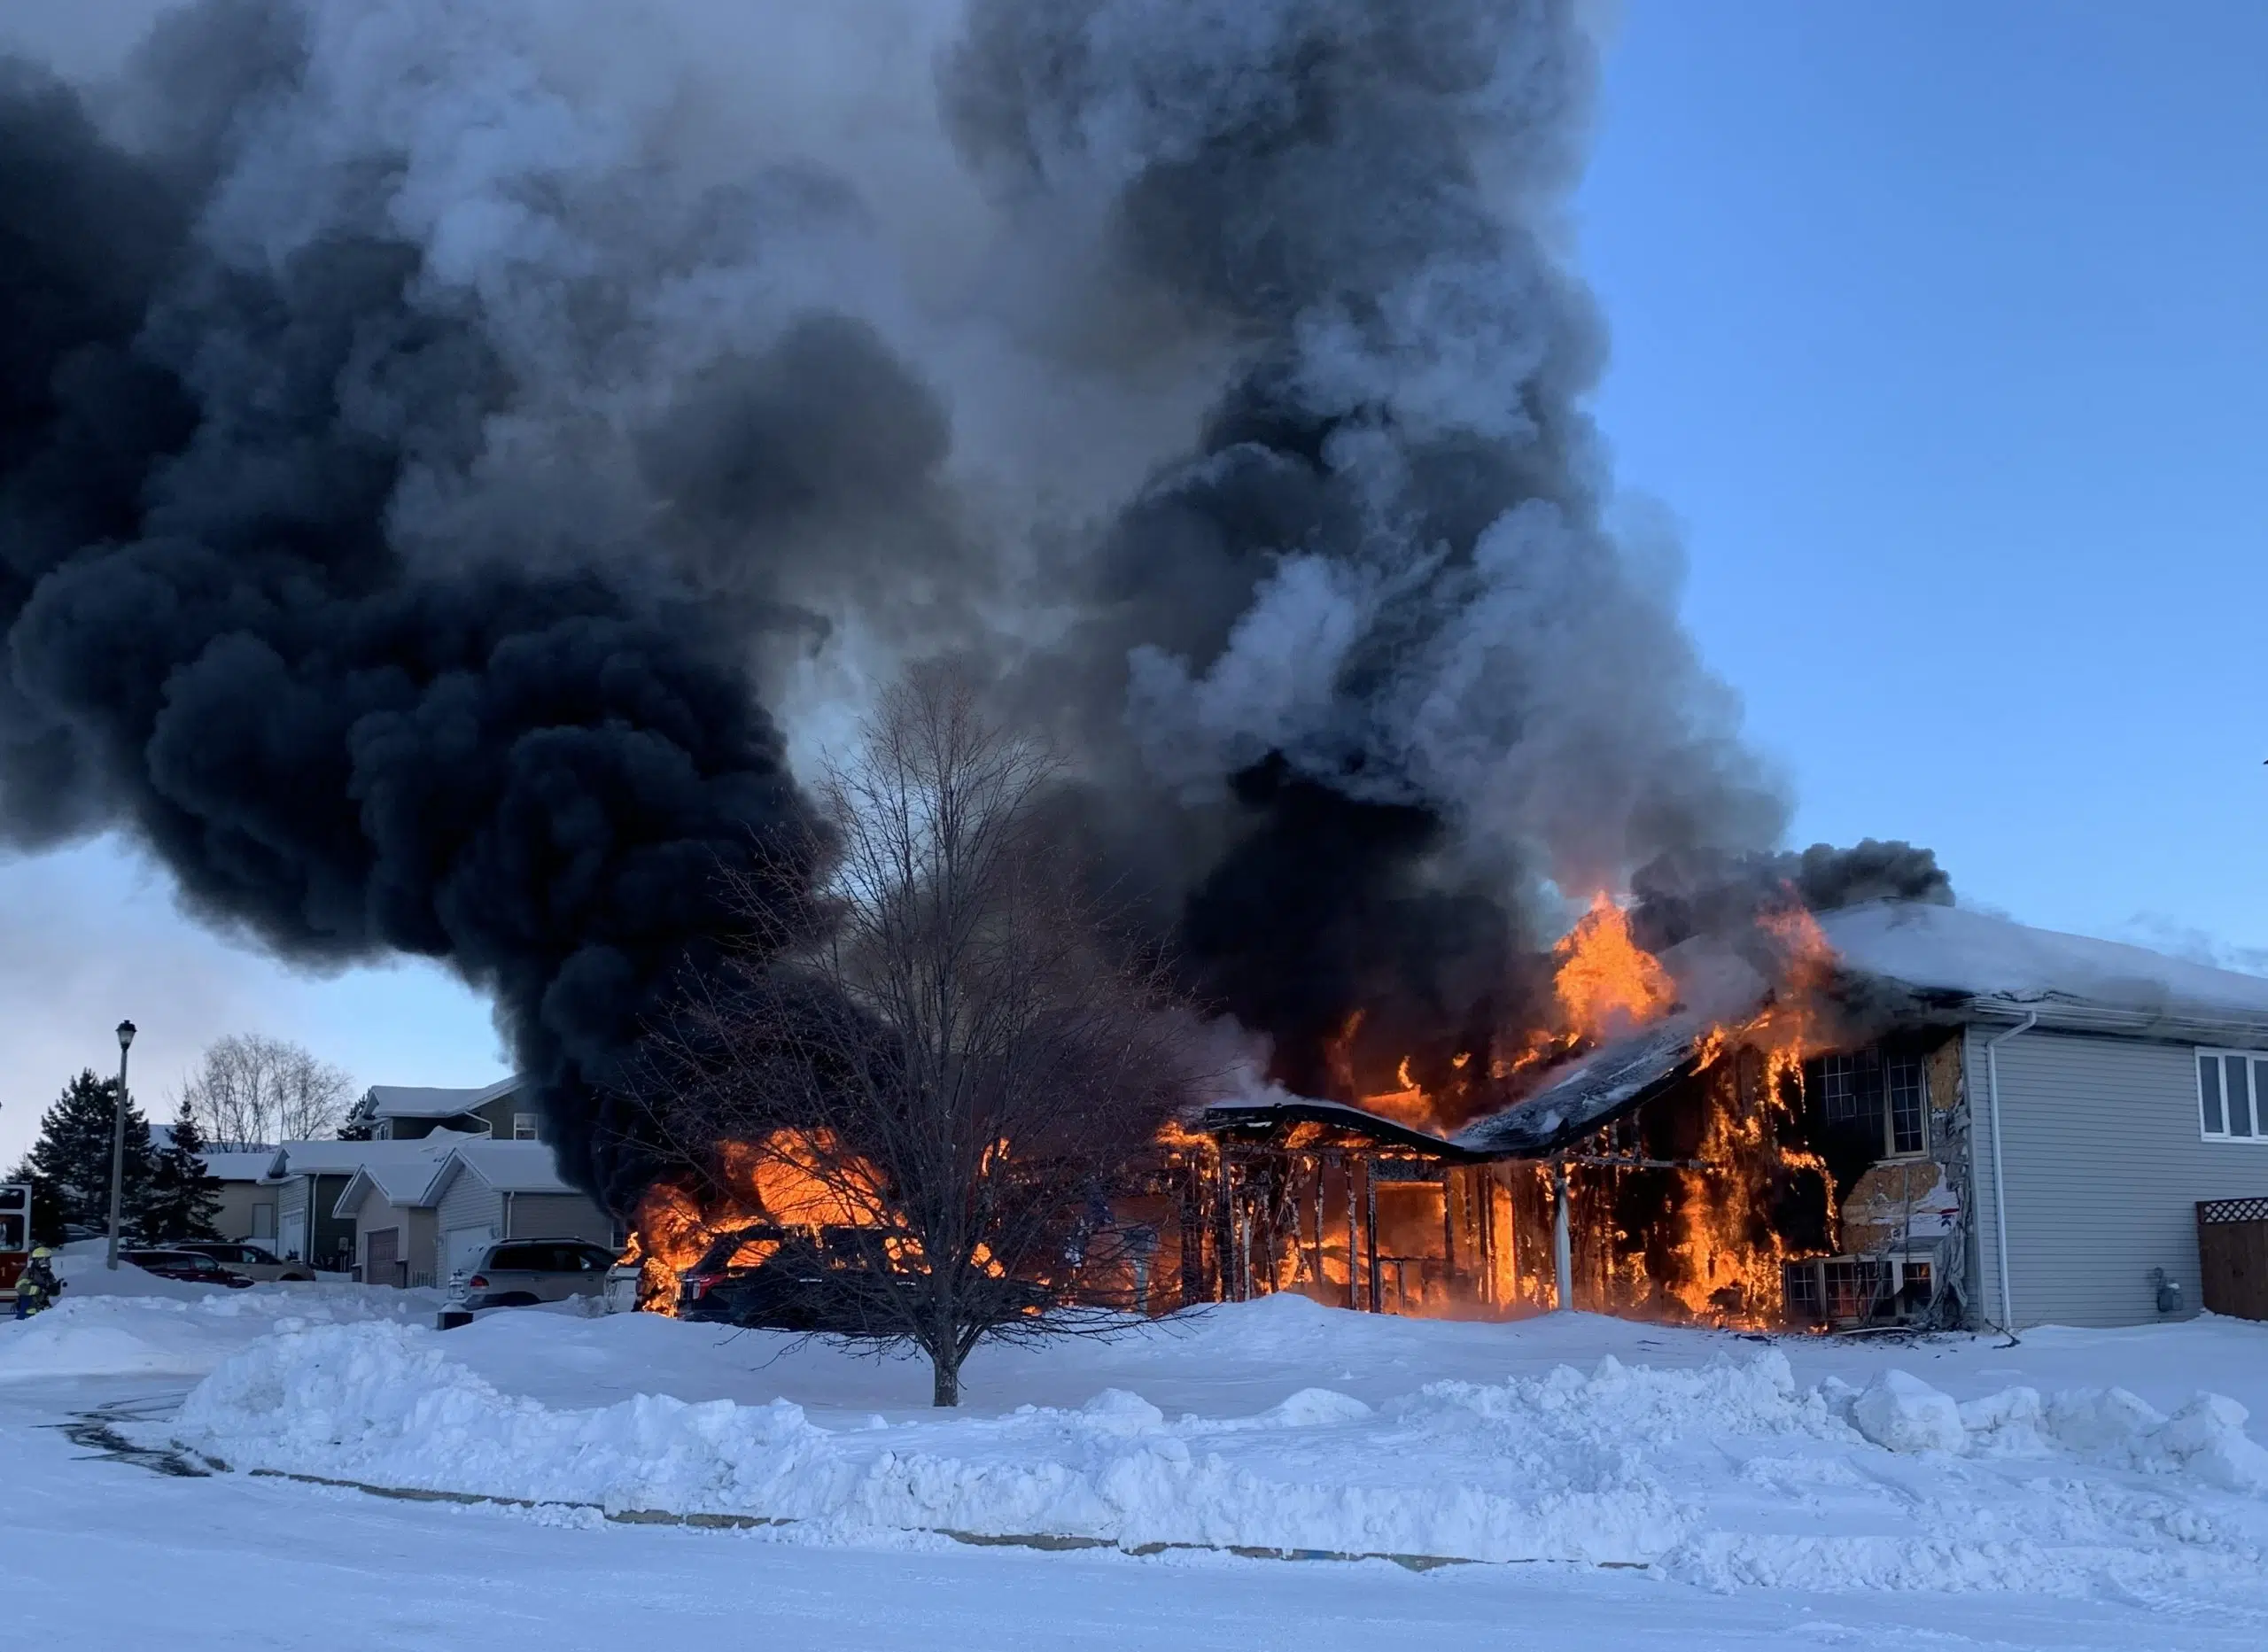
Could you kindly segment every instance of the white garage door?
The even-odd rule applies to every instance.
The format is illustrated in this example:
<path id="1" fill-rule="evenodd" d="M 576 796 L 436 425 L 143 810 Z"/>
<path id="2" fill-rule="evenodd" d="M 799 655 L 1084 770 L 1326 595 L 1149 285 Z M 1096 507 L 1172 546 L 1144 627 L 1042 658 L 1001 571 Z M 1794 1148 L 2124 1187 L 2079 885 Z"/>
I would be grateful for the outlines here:
<path id="1" fill-rule="evenodd" d="M 282 1220 L 276 1243 L 278 1255 L 283 1258 L 306 1260 L 306 1218 L 302 1211 L 285 1214 Z"/>
<path id="2" fill-rule="evenodd" d="M 493 1239 L 490 1227 L 483 1226 L 448 1229 L 444 1237 L 444 1284 L 451 1277 L 471 1271 L 483 1251 Z"/>

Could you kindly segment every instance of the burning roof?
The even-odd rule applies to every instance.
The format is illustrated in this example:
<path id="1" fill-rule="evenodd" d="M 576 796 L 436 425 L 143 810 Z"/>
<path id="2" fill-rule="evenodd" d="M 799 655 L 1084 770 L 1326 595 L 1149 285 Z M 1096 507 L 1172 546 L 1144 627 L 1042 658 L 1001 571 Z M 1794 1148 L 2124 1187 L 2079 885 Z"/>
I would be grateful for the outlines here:
<path id="1" fill-rule="evenodd" d="M 1713 1019 L 1685 1011 L 1648 1028 L 1601 1047 L 1564 1065 L 1546 1087 L 1511 1106 L 1479 1121 L 1451 1139 L 1453 1146 L 1480 1158 L 1545 1155 L 1588 1135 L 1647 1100 L 1696 1066 L 1702 1042 L 1716 1023 Z"/>
<path id="2" fill-rule="evenodd" d="M 1776 1000 L 1813 992 L 1854 1025 L 1943 1020 L 1961 1007 L 2037 1012 L 2140 1030 L 2170 1023 L 2258 1022 L 2268 1031 L 2268 980 L 2172 958 L 2139 947 L 2046 931 L 1941 904 L 1879 900 L 1815 918 L 1819 970 L 1814 980 L 1775 982 L 1745 937 L 1697 936 L 1664 952 L 1659 967 L 1675 990 L 1667 1012 L 1530 1074 L 1526 1095 L 1452 1133 L 1441 1136 L 1363 1107 L 1285 1096 L 1218 1104 L 1205 1115 L 1208 1128 L 1303 1121 L 1340 1127 L 1386 1144 L 1418 1149 L 1452 1161 L 1543 1156 L 1560 1151 L 1622 1117 L 1705 1064 L 1713 1038 L 1770 1012 Z"/>

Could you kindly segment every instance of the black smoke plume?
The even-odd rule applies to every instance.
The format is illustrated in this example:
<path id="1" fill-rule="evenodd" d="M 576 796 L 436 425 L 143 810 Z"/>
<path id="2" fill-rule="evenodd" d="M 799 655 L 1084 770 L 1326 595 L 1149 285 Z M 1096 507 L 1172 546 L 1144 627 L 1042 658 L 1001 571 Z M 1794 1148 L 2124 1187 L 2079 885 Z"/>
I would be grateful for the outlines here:
<path id="1" fill-rule="evenodd" d="M 1782 839 L 1788 803 L 1677 621 L 1675 551 L 1621 523 L 1586 401 L 1604 358 L 1604 328 L 1563 253 L 1597 65 L 1575 0 L 880 0 L 738 7 L 696 0 L 198 0 L 174 12 L 117 81 L 87 93 L 12 67 L 0 95 L 0 840 L 27 848 L 121 825 L 157 849 L 201 914 L 316 964 L 402 950 L 442 958 L 486 991 L 569 1147 L 568 1170 L 618 1199 L 644 1171 L 601 1097 L 641 1017 L 725 926 L 718 873 L 758 865 L 752 845 L 807 824 L 788 751 L 839 734 L 874 680 L 943 651 L 990 663 L 1005 701 L 1061 736 L 1076 769 L 1060 815 L 1207 1000 L 1272 1040 L 1279 1080 L 1342 1094 L 1415 1055 L 1423 1079 L 1528 1019 L 1547 944 L 1594 890 L 1676 866 L 1643 890 L 1675 927 L 1713 897 L 1688 873 L 1712 866 L 1743 890 Z"/>
<path id="2" fill-rule="evenodd" d="M 750 694 L 743 636 L 664 578 L 619 560 L 527 567 L 469 545 L 450 559 L 421 562 L 397 541 L 392 517 L 413 473 L 463 466 L 519 387 L 474 320 L 418 301 L 430 266 L 422 248 L 368 224 L 318 235 L 271 262 L 225 261 L 194 230 L 219 180 L 128 155 L 98 134 L 75 95 L 19 66 L 0 80 L 0 613 L 10 670 L 0 684 L 0 833 L 19 846 L 124 820 L 161 856 L 197 911 L 291 958 L 321 962 L 401 951 L 441 958 L 494 996 L 501 1025 L 550 1111 L 571 1174 L 617 1196 L 631 1127 L 598 1101 L 655 997 L 725 928 L 719 866 L 757 873 L 757 841 L 806 821 L 776 730 Z M 198 28 L 276 27 L 276 12 L 226 7 L 198 19 Z"/>

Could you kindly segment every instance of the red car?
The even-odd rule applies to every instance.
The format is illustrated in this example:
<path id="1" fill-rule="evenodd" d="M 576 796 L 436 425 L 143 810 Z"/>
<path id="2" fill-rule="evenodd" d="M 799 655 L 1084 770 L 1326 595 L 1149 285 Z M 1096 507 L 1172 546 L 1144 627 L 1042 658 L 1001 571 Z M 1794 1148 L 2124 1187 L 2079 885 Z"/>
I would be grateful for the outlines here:
<path id="1" fill-rule="evenodd" d="M 209 1256 L 182 1250 L 121 1250 L 120 1260 L 158 1276 L 190 1283 L 225 1286 L 231 1289 L 249 1288 L 254 1281 L 227 1268 Z"/>

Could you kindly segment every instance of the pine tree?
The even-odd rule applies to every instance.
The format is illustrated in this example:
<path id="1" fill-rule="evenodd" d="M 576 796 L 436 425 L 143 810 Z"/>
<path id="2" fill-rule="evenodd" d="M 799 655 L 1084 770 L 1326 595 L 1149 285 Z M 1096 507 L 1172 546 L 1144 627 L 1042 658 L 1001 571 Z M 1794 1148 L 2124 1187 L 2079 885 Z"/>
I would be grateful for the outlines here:
<path id="1" fill-rule="evenodd" d="M 75 1237 L 107 1232 L 116 1079 L 98 1079 L 89 1069 L 74 1078 L 43 1117 L 40 1136 L 25 1164 L 37 1184 L 49 1190 L 68 1234 Z M 129 1233 L 138 1229 L 137 1217 L 148 1200 L 156 1160 L 146 1120 L 129 1097 L 126 1116 L 121 1211 Z"/>
<path id="2" fill-rule="evenodd" d="M 202 1137 L 188 1100 L 184 1097 L 171 1125 L 168 1143 L 156 1152 L 146 1202 L 139 1212 L 137 1225 L 146 1237 L 159 1244 L 182 1239 L 206 1239 L 221 1237 L 212 1221 L 220 1205 L 221 1183 L 206 1167 Z"/>

